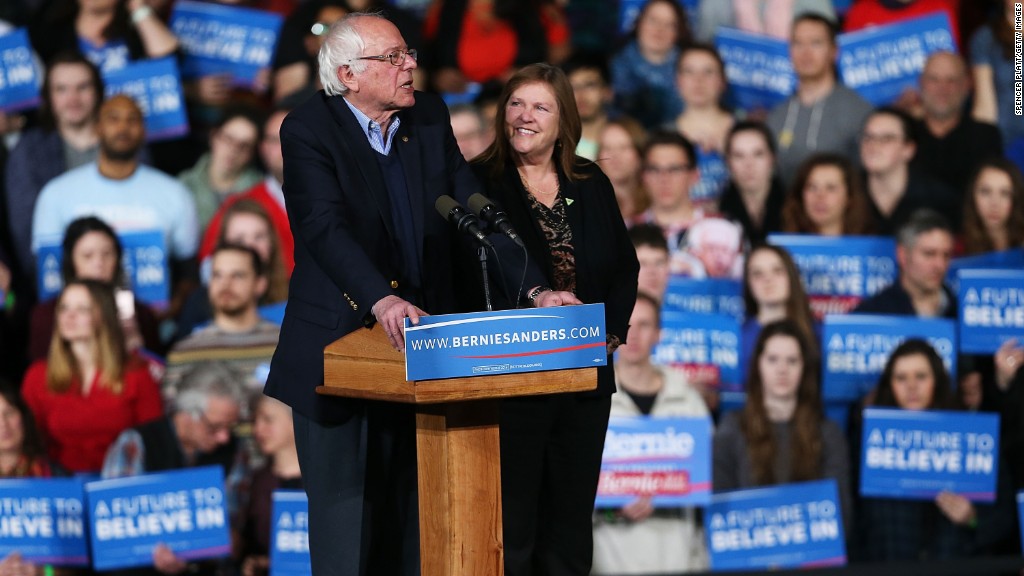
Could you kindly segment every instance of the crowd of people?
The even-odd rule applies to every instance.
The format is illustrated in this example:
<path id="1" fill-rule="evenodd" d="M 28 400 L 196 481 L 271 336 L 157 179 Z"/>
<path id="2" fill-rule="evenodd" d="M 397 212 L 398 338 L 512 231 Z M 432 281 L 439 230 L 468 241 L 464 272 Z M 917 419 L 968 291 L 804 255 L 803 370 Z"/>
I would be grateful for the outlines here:
<path id="1" fill-rule="evenodd" d="M 327 178 L 355 178 L 359 165 L 381 164 L 380 190 L 415 193 L 420 181 L 393 177 L 407 160 L 388 154 L 397 127 L 385 133 L 376 158 L 318 132 L 338 110 L 309 111 L 316 91 L 343 96 L 357 119 L 389 97 L 387 112 L 412 106 L 411 89 L 441 94 L 449 110 L 418 107 L 424 123 L 449 119 L 461 159 L 438 147 L 425 185 L 484 192 L 519 224 L 529 258 L 548 265 L 528 274 L 526 298 L 497 294 L 500 308 L 604 302 L 612 367 L 602 370 L 595 394 L 508 400 L 502 410 L 502 448 L 506 570 L 509 574 L 648 574 L 706 570 L 709 560 L 698 509 L 655 508 L 647 495 L 619 509 L 592 509 L 607 416 L 714 416 L 713 473 L 716 492 L 831 477 L 837 480 L 852 560 L 891 561 L 1021 553 L 1012 493 L 1024 487 L 1024 344 L 1008 340 L 994 355 L 965 357 L 950 375 L 927 342 L 909 339 L 893 353 L 875 390 L 852 406 L 846 428 L 826 419 L 822 397 L 821 316 L 813 311 L 793 256 L 765 240 L 773 233 L 893 237 L 899 271 L 896 282 L 863 301 L 851 312 L 956 318 L 956 296 L 944 282 L 952 257 L 1024 249 L 1024 123 L 1012 107 L 1013 2 L 946 0 L 701 0 L 647 0 L 629 24 L 592 16 L 619 10 L 614 0 L 426 0 L 393 4 L 375 0 L 245 0 L 239 4 L 284 17 L 273 63 L 246 89 L 222 73 L 183 79 L 190 132 L 176 139 L 147 139 L 144 107 L 127 94 L 105 96 L 104 76 L 134 61 L 186 54 L 169 24 L 174 0 L 12 0 L 0 8 L 0 32 L 24 25 L 41 68 L 40 108 L 0 116 L 0 477 L 43 477 L 91 472 L 110 477 L 209 464 L 224 466 L 237 542 L 230 562 L 190 564 L 164 547 L 154 551 L 153 567 L 164 574 L 232 569 L 249 576 L 268 571 L 270 494 L 278 487 L 328 494 L 341 471 L 323 470 L 303 480 L 299 464 L 314 435 L 348 417 L 281 383 L 320 379 L 313 340 L 281 336 L 282 316 L 317 330 L 315 345 L 362 323 L 335 310 L 370 312 L 399 347 L 404 316 L 481 308 L 478 292 L 433 290 L 405 279 L 464 274 L 440 246 L 429 243 L 391 263 L 369 251 L 367 263 L 336 247 L 377 237 L 376 220 L 347 217 L 343 234 L 323 221 L 334 202 Z M 996 412 L 1002 415 L 1000 494 L 995 503 L 981 506 L 949 492 L 929 503 L 874 500 L 857 496 L 858 413 L 863 406 Z M 651 362 L 672 277 L 738 280 L 745 305 L 739 347 L 747 404 L 723 408 L 716 382 Z M 936 12 L 947 15 L 960 52 L 940 51 L 928 56 L 916 85 L 885 106 L 872 106 L 838 77 L 836 35 Z M 796 84 L 793 93 L 769 110 L 734 108 L 725 65 L 713 39 L 722 26 L 787 41 Z M 346 15 L 381 10 L 401 35 L 384 53 L 342 62 L 332 43 Z M 125 268 L 140 258 L 128 237 L 141 231 L 161 238 L 165 294 L 142 294 Z M 366 409 L 393 436 L 381 448 L 398 468 L 413 457 L 404 411 Z M 342 301 L 324 304 L 335 268 L 355 274 L 371 264 L 367 277 L 391 280 L 389 294 L 347 288 Z M 403 81 L 392 96 L 353 89 L 358 61 L 376 60 Z M 0 576 L 28 574 L 35 568 L 14 555 L 0 562 Z M 310 519 L 326 539 L 336 530 L 321 510 Z M 373 487 L 366 500 L 393 496 L 403 485 Z M 391 202 L 391 218 L 416 220 L 409 206 Z M 363 23 L 361 34 L 391 39 L 392 31 Z M 374 549 L 383 566 L 408 561 Z M 278 358 L 267 396 L 261 394 L 276 350 Z M 445 223 L 417 224 L 429 237 Z"/>

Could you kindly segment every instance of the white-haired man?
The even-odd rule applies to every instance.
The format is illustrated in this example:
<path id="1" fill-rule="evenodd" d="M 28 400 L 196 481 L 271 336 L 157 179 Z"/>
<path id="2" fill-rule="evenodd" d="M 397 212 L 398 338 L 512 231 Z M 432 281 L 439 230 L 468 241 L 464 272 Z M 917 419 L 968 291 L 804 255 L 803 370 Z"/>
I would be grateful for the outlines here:
<path id="1" fill-rule="evenodd" d="M 452 229 L 434 210 L 436 198 L 449 193 L 464 204 L 478 186 L 458 148 L 445 106 L 439 97 L 413 92 L 416 53 L 392 23 L 380 16 L 355 13 L 332 25 L 319 54 L 319 73 L 323 89 L 288 115 L 281 128 L 285 202 L 295 242 L 295 263 L 286 311 L 265 392 L 292 407 L 301 469 L 310 509 L 309 526 L 312 572 L 319 575 L 417 575 L 419 571 L 414 414 L 408 406 L 319 395 L 314 390 L 323 383 L 323 350 L 326 345 L 359 328 L 380 322 L 395 348 L 404 349 L 403 324 L 407 316 L 414 324 L 422 314 L 455 311 L 451 255 Z"/>

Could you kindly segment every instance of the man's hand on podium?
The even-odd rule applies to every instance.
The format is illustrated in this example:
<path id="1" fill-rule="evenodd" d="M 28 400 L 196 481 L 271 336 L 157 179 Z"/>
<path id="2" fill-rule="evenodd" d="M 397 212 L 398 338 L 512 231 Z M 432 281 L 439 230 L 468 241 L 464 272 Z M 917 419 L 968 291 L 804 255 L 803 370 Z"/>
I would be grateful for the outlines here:
<path id="1" fill-rule="evenodd" d="M 420 316 L 429 315 L 416 306 L 394 295 L 389 295 L 376 302 L 371 310 L 374 316 L 384 329 L 389 339 L 390 344 L 397 350 L 401 352 L 405 350 L 404 327 L 404 320 L 407 316 L 413 325 L 418 324 Z"/>

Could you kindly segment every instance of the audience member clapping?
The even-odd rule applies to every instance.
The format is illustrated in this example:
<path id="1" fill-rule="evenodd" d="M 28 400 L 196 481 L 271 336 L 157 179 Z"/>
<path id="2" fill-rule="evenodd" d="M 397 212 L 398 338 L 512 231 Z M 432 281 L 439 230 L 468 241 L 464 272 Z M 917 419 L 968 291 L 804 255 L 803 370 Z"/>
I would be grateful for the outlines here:
<path id="1" fill-rule="evenodd" d="M 594 524 L 594 560 L 592 574 L 651 574 L 674 573 L 707 569 L 708 559 L 698 512 L 695 508 L 654 508 L 650 496 L 638 495 L 636 499 L 617 510 L 598 510 Z M 615 371 L 618 393 L 612 397 L 611 417 L 632 417 L 644 415 L 654 417 L 708 417 L 708 410 L 700 394 L 688 385 L 681 370 L 651 364 L 651 353 L 660 336 L 659 303 L 652 297 L 639 292 L 631 318 L 627 342 L 619 348 L 616 358 Z"/>
<path id="2" fill-rule="evenodd" d="M 145 362 L 126 351 L 113 293 L 109 285 L 92 280 L 73 280 L 66 285 L 57 300 L 55 327 L 47 359 L 35 362 L 29 369 L 22 386 L 22 392 L 48 442 L 49 454 L 56 463 L 71 472 L 96 472 L 100 470 L 106 450 L 124 429 L 161 417 L 162 405 L 158 388 Z"/>
<path id="3" fill-rule="evenodd" d="M 781 216 L 785 193 L 781 181 L 775 174 L 775 147 L 772 134 L 763 123 L 749 121 L 740 121 L 731 128 L 725 142 L 725 159 L 729 177 L 719 201 L 719 209 L 722 215 L 737 222 L 743 227 L 746 238 L 752 243 L 763 242 L 769 233 L 778 232 L 782 225 Z"/>
<path id="4" fill-rule="evenodd" d="M 81 279 L 93 280 L 104 284 L 115 290 L 126 290 L 122 261 L 123 253 L 121 243 L 112 228 L 100 219 L 90 216 L 74 220 L 67 228 L 62 245 L 61 277 L 64 284 Z M 130 351 L 143 347 L 153 352 L 162 353 L 163 347 L 159 337 L 158 322 L 154 313 L 150 308 L 129 294 L 120 298 L 130 297 L 131 303 L 118 305 L 118 314 L 125 337 L 126 348 Z M 53 332 L 58 300 L 52 298 L 33 307 L 29 336 L 29 360 L 34 361 L 46 357 L 49 352 Z"/>
<path id="5" fill-rule="evenodd" d="M 963 206 L 963 252 L 969 255 L 1024 247 L 1024 177 L 1018 167 L 1007 159 L 993 158 L 981 163 L 970 182 Z"/>
<path id="6" fill-rule="evenodd" d="M 50 3 L 37 17 L 34 25 L 30 27 L 32 45 L 43 59 L 47 60 L 59 52 L 67 50 L 79 51 L 105 73 L 123 68 L 132 60 L 163 57 L 172 54 L 178 47 L 178 40 L 146 0 L 57 0 Z"/>
<path id="7" fill-rule="evenodd" d="M 598 137 L 597 161 L 612 184 L 623 218 L 628 222 L 647 209 L 649 203 L 641 184 L 642 155 L 647 139 L 647 133 L 639 123 L 627 116 L 608 120 Z"/>
<path id="8" fill-rule="evenodd" d="M 783 231 L 829 236 L 862 235 L 872 230 L 868 201 L 857 172 L 845 157 L 837 154 L 823 153 L 808 158 L 801 166 L 782 208 Z"/>

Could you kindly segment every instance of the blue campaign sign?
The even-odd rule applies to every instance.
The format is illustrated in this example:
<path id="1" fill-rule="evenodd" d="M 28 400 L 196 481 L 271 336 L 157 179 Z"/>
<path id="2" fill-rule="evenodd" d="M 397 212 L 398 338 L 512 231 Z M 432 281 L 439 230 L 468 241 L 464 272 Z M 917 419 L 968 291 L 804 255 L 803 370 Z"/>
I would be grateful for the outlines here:
<path id="1" fill-rule="evenodd" d="M 152 551 L 159 542 L 183 559 L 199 559 L 225 556 L 231 552 L 223 472 L 219 466 L 207 466 L 139 476 L 95 481 L 85 484 L 89 515 L 93 566 L 97 571 L 152 565 Z"/>
<path id="2" fill-rule="evenodd" d="M 955 294 L 959 292 L 959 285 L 958 274 L 960 270 L 975 269 L 1018 270 L 1024 269 L 1024 247 L 1002 251 L 990 252 L 977 255 L 955 258 L 950 263 L 945 280 Z"/>
<path id="3" fill-rule="evenodd" d="M 842 515 L 835 479 L 793 484 L 716 494 L 703 515 L 712 569 L 717 570 L 766 569 L 845 565 L 846 555 Z"/>
<path id="4" fill-rule="evenodd" d="M 0 112 L 13 113 L 36 107 L 40 100 L 39 86 L 41 82 L 39 73 L 36 68 L 27 31 L 25 28 L 18 28 L 0 36 Z"/>
<path id="5" fill-rule="evenodd" d="M 822 368 L 823 396 L 825 400 L 851 401 L 859 399 L 875 388 L 892 351 L 907 338 L 921 338 L 927 340 L 936 350 L 950 374 L 956 374 L 957 349 L 956 324 L 952 319 L 857 314 L 844 316 L 832 315 L 826 317 L 823 324 L 821 346 L 824 357 Z"/>
<path id="6" fill-rule="evenodd" d="M 180 76 L 175 58 L 168 57 L 160 59 L 135 61 L 122 68 L 104 74 L 105 93 L 107 97 L 122 93 L 132 97 L 139 105 L 144 115 L 147 141 L 158 141 L 179 137 L 188 133 L 189 128 Z"/>
<path id="7" fill-rule="evenodd" d="M 309 549 L 308 530 L 308 501 L 305 492 L 297 490 L 274 490 L 272 497 L 272 511 L 270 565 L 270 576 L 310 576 L 312 572 Z"/>
<path id="8" fill-rule="evenodd" d="M 941 491 L 951 491 L 974 501 L 993 502 L 996 495 L 999 447 L 999 414 L 939 411 L 917 411 L 872 408 L 864 410 L 860 474 L 860 493 L 864 496 L 905 499 L 931 500 Z"/>
<path id="9" fill-rule="evenodd" d="M 0 479 L 0 545 L 0 558 L 4 558 L 12 552 L 19 552 L 25 559 L 38 564 L 49 564 L 63 566 L 87 566 L 89 562 L 85 531 L 83 483 L 79 478 L 42 478 L 38 479 Z"/>
<path id="10" fill-rule="evenodd" d="M 742 286 L 740 281 L 727 279 L 694 279 L 686 276 L 674 275 L 669 280 L 663 302 L 663 311 L 715 314 L 722 314 L 742 318 L 745 307 L 742 296 Z"/>
<path id="11" fill-rule="evenodd" d="M 844 84 L 854 90 L 873 105 L 878 106 L 893 103 L 906 89 L 917 89 L 918 78 L 929 55 L 938 51 L 957 51 L 946 12 L 938 12 L 933 14 L 844 34 L 838 36 L 839 57 L 838 66 Z"/>
<path id="12" fill-rule="evenodd" d="M 752 34 L 729 28 L 720 28 L 715 38 L 715 44 L 724 62 L 727 82 L 735 106 L 742 110 L 771 109 L 794 93 L 796 86 L 796 78 L 790 58 L 788 44 L 779 38 Z"/>
<path id="13" fill-rule="evenodd" d="M 232 75 L 235 84 L 248 88 L 254 88 L 259 70 L 270 67 L 283 18 L 277 14 L 249 8 L 184 0 L 175 3 L 170 22 L 171 29 L 178 36 L 184 55 L 182 74 L 187 78 L 226 73 Z"/>
<path id="14" fill-rule="evenodd" d="M 604 304 L 587 305 L 442 315 L 421 317 L 418 325 L 412 327 L 406 319 L 406 379 L 410 381 L 603 366 L 607 364 Z"/>
<path id="15" fill-rule="evenodd" d="M 972 354 L 992 354 L 1008 339 L 1015 338 L 1024 343 L 1024 270 L 977 270 L 969 269 L 959 271 L 958 315 L 959 319 L 960 352 Z"/>
<path id="16" fill-rule="evenodd" d="M 614 417 L 610 419 L 606 436 L 596 503 L 596 508 L 618 508 L 631 502 L 640 496 L 651 496 L 654 507 L 702 506 L 708 504 L 711 498 L 711 443 L 712 423 L 708 417 Z"/>
<path id="17" fill-rule="evenodd" d="M 723 159 L 720 153 L 713 151 L 706 151 L 697 147 L 697 161 L 700 178 L 697 184 L 693 186 L 690 192 L 691 201 L 712 204 L 717 208 L 717 203 L 722 192 L 723 187 L 728 179 L 728 173 Z"/>
<path id="18" fill-rule="evenodd" d="M 850 311 L 863 299 L 872 295 L 896 281 L 898 275 L 895 240 L 890 237 L 830 237 L 814 235 L 786 234 L 770 234 L 767 239 L 769 243 L 786 248 L 793 258 L 799 270 L 816 317 L 820 319 L 829 314 L 844 314 Z"/>
<path id="19" fill-rule="evenodd" d="M 742 392 L 743 388 L 739 359 L 740 323 L 736 317 L 728 315 L 674 312 L 666 312 L 662 317 L 661 338 L 653 353 L 655 363 L 676 366 L 686 371 L 690 382 L 716 387 L 725 392 Z"/>
<path id="20" fill-rule="evenodd" d="M 163 232 L 156 230 L 119 232 L 118 237 L 123 249 L 122 264 L 134 294 L 139 300 L 159 309 L 165 308 L 169 301 L 170 282 L 168 258 Z M 57 296 L 62 288 L 61 264 L 62 260 L 61 245 L 42 245 L 37 252 L 37 270 L 40 302 Z"/>

